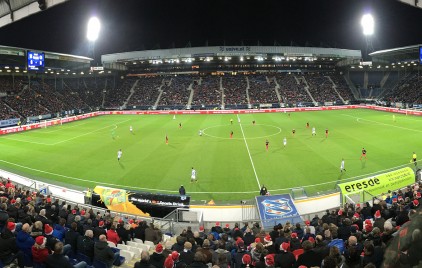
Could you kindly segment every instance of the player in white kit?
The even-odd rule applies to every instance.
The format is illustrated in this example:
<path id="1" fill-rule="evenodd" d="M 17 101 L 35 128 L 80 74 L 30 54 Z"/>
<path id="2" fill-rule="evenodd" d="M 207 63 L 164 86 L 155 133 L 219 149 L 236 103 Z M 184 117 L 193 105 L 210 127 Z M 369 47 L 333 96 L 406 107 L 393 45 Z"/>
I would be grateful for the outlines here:
<path id="1" fill-rule="evenodd" d="M 191 182 L 195 181 L 196 182 L 197 182 L 196 175 L 196 171 L 192 166 L 191 175 Z"/>
<path id="2" fill-rule="evenodd" d="M 287 141 L 286 137 L 284 137 L 283 142 L 284 147 L 286 147 L 287 143 Z"/>
<path id="3" fill-rule="evenodd" d="M 345 163 L 344 159 L 342 159 L 340 169 L 341 173 L 344 171 L 342 170 L 346 171 L 345 167 Z"/>
<path id="4" fill-rule="evenodd" d="M 119 162 L 122 156 L 122 150 L 120 149 L 117 153 L 117 159 Z"/>

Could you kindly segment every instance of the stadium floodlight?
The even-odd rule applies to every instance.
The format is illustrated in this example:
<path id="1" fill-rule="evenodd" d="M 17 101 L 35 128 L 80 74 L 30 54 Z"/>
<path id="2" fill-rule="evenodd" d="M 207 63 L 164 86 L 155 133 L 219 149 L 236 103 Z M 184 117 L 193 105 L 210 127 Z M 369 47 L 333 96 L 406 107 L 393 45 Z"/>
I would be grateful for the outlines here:
<path id="1" fill-rule="evenodd" d="M 99 19 L 96 17 L 91 17 L 88 22 L 87 29 L 87 39 L 90 41 L 94 42 L 98 39 L 99 33 L 101 27 Z"/>
<path id="2" fill-rule="evenodd" d="M 361 21 L 361 25 L 363 29 L 363 33 L 366 37 L 367 36 L 373 35 L 374 31 L 374 20 L 372 15 L 370 14 L 365 14 L 364 16 L 363 14 Z"/>

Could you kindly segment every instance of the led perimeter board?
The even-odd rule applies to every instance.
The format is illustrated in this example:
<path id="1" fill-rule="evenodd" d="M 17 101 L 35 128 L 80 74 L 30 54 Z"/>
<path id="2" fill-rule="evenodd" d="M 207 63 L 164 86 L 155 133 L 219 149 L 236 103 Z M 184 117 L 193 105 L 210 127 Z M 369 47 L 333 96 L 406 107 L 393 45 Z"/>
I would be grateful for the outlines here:
<path id="1" fill-rule="evenodd" d="M 27 68 L 28 70 L 37 71 L 41 71 L 44 69 L 45 59 L 45 53 L 41 52 L 39 52 L 27 51 Z"/>

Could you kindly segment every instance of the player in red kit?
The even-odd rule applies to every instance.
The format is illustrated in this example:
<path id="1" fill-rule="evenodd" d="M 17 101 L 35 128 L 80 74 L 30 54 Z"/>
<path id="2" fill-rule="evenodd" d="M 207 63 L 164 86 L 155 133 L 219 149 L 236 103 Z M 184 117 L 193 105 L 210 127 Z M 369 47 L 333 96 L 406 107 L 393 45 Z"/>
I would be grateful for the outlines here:
<path id="1" fill-rule="evenodd" d="M 327 128 L 325 131 L 326 138 L 328 138 L 328 134 L 329 132 Z"/>
<path id="2" fill-rule="evenodd" d="M 267 139 L 265 143 L 266 149 L 267 152 L 269 148 L 269 142 Z"/>
<path id="3" fill-rule="evenodd" d="M 230 139 L 234 138 L 233 137 L 233 131 L 231 131 L 230 135 Z"/>
<path id="4" fill-rule="evenodd" d="M 310 124 L 309 126 L 309 122 L 306 123 L 306 128 L 309 128 Z"/>
<path id="5" fill-rule="evenodd" d="M 366 153 L 367 153 L 365 148 L 362 148 L 362 153 L 360 159 L 361 161 L 363 156 L 364 157 L 366 161 L 366 158 L 367 160 Z"/>
<path id="6" fill-rule="evenodd" d="M 169 140 L 167 135 L 166 133 L 165 139 L 165 143 L 168 144 Z"/>

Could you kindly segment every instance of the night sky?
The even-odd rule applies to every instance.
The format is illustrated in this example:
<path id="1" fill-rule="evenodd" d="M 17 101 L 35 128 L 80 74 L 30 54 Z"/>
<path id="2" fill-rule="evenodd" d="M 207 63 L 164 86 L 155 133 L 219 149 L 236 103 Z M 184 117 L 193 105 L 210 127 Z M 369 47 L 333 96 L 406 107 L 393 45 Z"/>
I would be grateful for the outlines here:
<path id="1" fill-rule="evenodd" d="M 95 53 L 97 57 L 102 54 L 138 50 L 179 47 L 194 46 L 217 45 L 258 45 L 287 45 L 332 47 L 365 50 L 366 44 L 360 24 L 360 17 L 369 10 L 375 17 L 375 34 L 373 44 L 375 50 L 418 44 L 422 43 L 422 10 L 393 0 L 261 0 L 257 1 L 221 0 L 167 0 L 71 0 L 65 3 L 0 28 L 0 44 L 56 52 L 90 56 L 86 36 L 86 24 L 91 14 L 100 17 L 102 25 L 100 36 L 95 45 Z"/>

